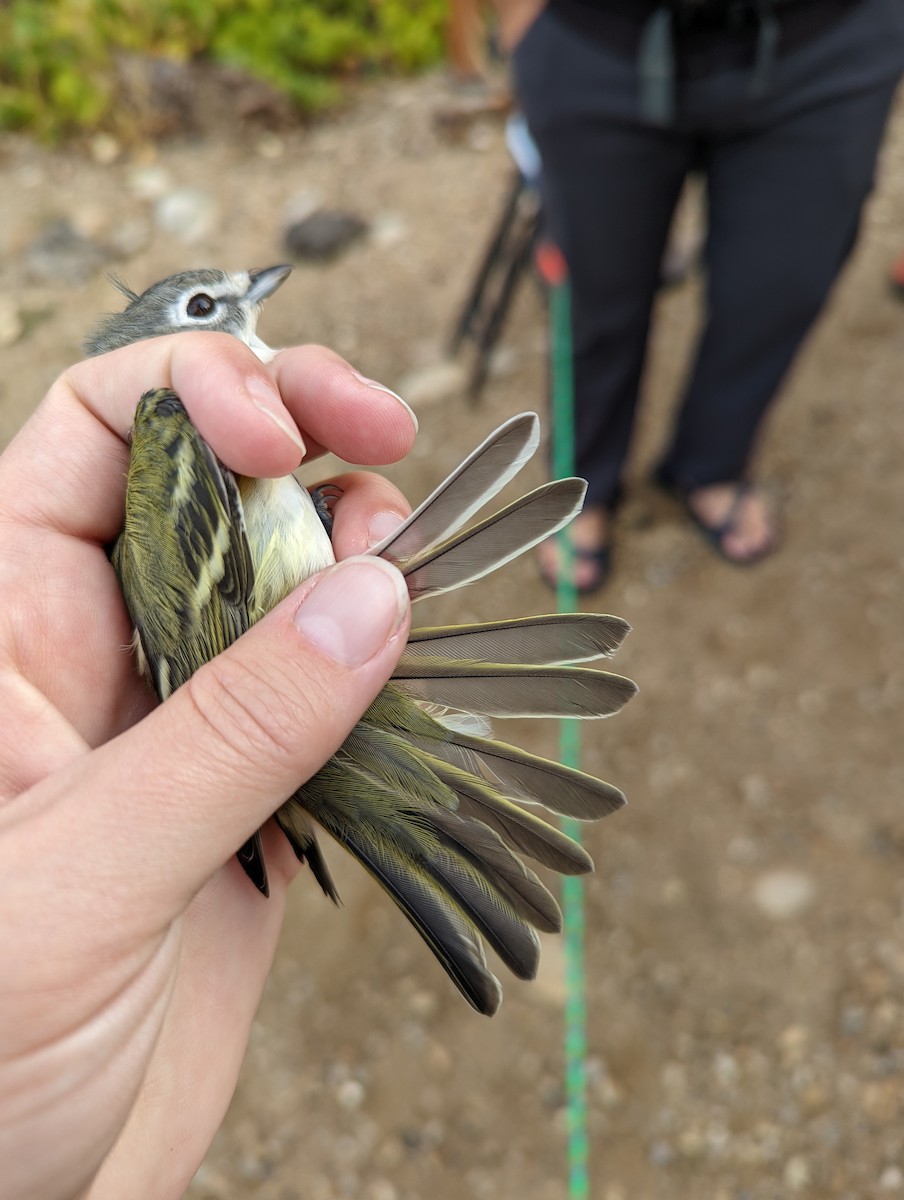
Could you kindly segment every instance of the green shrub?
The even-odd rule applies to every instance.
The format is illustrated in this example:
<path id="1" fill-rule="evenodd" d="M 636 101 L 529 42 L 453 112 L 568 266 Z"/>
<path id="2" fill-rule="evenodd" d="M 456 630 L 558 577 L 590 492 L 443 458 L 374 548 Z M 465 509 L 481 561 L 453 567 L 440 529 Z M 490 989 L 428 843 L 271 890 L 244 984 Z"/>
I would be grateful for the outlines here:
<path id="1" fill-rule="evenodd" d="M 115 58 L 120 51 L 185 60 L 204 58 L 238 67 L 284 91 L 303 110 L 312 110 L 337 101 L 343 81 L 366 70 L 412 71 L 436 62 L 442 55 L 446 0 L 152 0 L 8 0 L 0 6 L 0 128 L 27 128 L 43 138 L 57 138 L 69 132 L 114 126 L 117 100 Z"/>

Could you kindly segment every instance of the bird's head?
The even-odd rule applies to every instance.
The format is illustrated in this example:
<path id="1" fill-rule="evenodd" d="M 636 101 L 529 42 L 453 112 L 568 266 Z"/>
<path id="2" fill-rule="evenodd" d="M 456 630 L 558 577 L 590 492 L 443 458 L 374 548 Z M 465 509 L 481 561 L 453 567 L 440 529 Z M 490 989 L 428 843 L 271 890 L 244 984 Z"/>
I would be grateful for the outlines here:
<path id="1" fill-rule="evenodd" d="M 262 303 L 284 282 L 292 268 L 288 264 L 265 268 L 233 273 L 212 269 L 187 271 L 167 277 L 138 295 L 115 277 L 112 282 L 130 302 L 122 312 L 109 315 L 85 341 L 85 350 L 90 357 L 145 339 L 187 330 L 207 330 L 227 333 L 240 339 L 262 358 L 269 358 L 272 352 L 255 332 Z"/>

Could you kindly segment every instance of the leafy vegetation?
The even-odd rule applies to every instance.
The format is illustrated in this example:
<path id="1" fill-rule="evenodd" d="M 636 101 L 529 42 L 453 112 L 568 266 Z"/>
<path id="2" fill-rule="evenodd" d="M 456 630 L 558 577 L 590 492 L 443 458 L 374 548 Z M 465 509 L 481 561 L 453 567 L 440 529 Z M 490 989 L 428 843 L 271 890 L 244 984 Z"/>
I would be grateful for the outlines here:
<path id="1" fill-rule="evenodd" d="M 126 53 L 165 57 L 184 62 L 201 58 L 236 66 L 284 91 L 301 109 L 312 110 L 331 104 L 340 97 L 342 81 L 367 70 L 414 70 L 436 61 L 442 53 L 446 0 L 8 0 L 0 6 L 0 128 L 26 128 L 47 139 L 77 130 L 114 126 L 117 100 L 117 56 Z"/>

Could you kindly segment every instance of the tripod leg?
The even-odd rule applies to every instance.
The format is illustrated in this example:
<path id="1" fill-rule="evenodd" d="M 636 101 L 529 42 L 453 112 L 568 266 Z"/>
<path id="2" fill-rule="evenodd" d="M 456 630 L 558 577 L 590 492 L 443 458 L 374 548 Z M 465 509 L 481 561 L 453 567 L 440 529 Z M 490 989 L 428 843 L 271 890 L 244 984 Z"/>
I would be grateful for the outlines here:
<path id="1" fill-rule="evenodd" d="M 473 285 L 454 328 L 449 345 L 449 353 L 455 356 L 466 338 L 474 333 L 488 281 L 500 258 L 511 231 L 511 227 L 517 212 L 519 201 L 526 185 L 521 173 L 516 173 L 502 213 L 483 258 Z"/>
<path id="2" fill-rule="evenodd" d="M 468 395 L 473 406 L 477 403 L 488 373 L 490 356 L 497 341 L 509 309 L 516 286 L 524 271 L 529 265 L 533 248 L 539 231 L 541 215 L 539 201 L 533 201 L 527 210 L 517 214 L 517 222 L 512 232 L 507 260 L 501 267 L 502 277 L 496 297 L 478 337 L 475 363 L 469 380 Z"/>

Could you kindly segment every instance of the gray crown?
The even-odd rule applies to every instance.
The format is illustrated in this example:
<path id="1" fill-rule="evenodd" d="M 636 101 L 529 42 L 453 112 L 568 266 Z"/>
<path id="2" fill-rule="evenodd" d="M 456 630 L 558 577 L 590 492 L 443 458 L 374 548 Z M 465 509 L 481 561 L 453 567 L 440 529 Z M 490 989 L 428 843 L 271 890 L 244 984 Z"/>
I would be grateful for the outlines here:
<path id="1" fill-rule="evenodd" d="M 85 341 L 84 349 L 90 357 L 142 340 L 188 330 L 204 330 L 228 333 L 253 347 L 259 342 L 255 330 L 262 303 L 284 282 L 292 268 L 286 264 L 262 269 L 230 273 L 214 269 L 202 269 L 174 274 L 154 284 L 139 296 L 116 277 L 110 277 L 113 284 L 130 302 L 122 312 L 108 315 Z"/>

